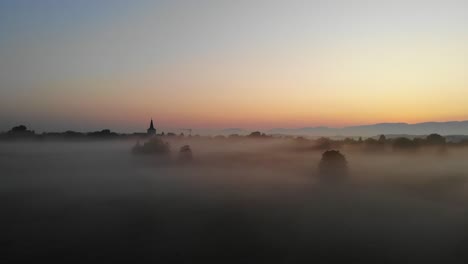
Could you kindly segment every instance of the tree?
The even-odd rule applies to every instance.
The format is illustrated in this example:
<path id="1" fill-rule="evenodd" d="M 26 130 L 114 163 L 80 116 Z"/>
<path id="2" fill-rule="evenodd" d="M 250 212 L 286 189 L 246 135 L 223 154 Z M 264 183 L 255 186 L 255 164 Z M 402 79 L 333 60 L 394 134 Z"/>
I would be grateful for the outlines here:
<path id="1" fill-rule="evenodd" d="M 15 133 L 18 132 L 23 132 L 27 131 L 27 127 L 23 125 L 18 125 L 20 126 L 16 126 L 11 129 L 11 132 Z"/>
<path id="2" fill-rule="evenodd" d="M 384 144 L 386 142 L 386 138 L 385 135 L 380 135 L 378 141 L 380 144 Z"/>
<path id="3" fill-rule="evenodd" d="M 167 142 L 163 142 L 160 138 L 156 137 L 153 137 L 147 142 L 142 145 L 138 142 L 137 143 L 133 148 L 132 151 L 134 154 L 138 154 L 167 155 L 170 153 L 170 147 L 168 143 Z"/>
<path id="4" fill-rule="evenodd" d="M 322 137 L 318 139 L 317 139 L 315 143 L 317 148 L 321 150 L 326 150 L 331 148 L 332 144 L 331 140 L 328 138 Z"/>
<path id="5" fill-rule="evenodd" d="M 10 136 L 17 137 L 31 137 L 35 136 L 35 132 L 27 129 L 27 127 L 23 125 L 19 125 L 14 127 L 9 131 L 6 133 Z"/>
<path id="6" fill-rule="evenodd" d="M 372 138 L 368 138 L 364 141 L 366 145 L 376 145 L 376 144 L 378 141 Z"/>
<path id="7" fill-rule="evenodd" d="M 251 133 L 250 133 L 248 137 L 257 138 L 262 137 L 262 133 L 258 131 L 256 131 Z"/>
<path id="8" fill-rule="evenodd" d="M 193 160 L 193 156 L 192 151 L 189 145 L 184 145 L 184 146 L 180 148 L 179 152 L 178 159 L 180 162 L 189 162 Z"/>
<path id="9" fill-rule="evenodd" d="M 321 182 L 335 182 L 343 180 L 346 176 L 348 172 L 347 166 L 347 162 L 345 156 L 337 150 L 328 150 L 323 153 L 319 165 L 319 176 Z"/>
<path id="10" fill-rule="evenodd" d="M 344 144 L 353 144 L 357 142 L 352 138 L 345 138 L 343 141 Z"/>
<path id="11" fill-rule="evenodd" d="M 395 139 L 393 142 L 393 148 L 396 149 L 405 150 L 414 149 L 418 147 L 419 145 L 416 140 L 411 140 L 407 138 L 403 137 L 402 137 Z"/>
<path id="12" fill-rule="evenodd" d="M 236 139 L 240 138 L 240 135 L 238 134 L 232 134 L 227 137 L 230 139 Z"/>
<path id="13" fill-rule="evenodd" d="M 446 139 L 442 136 L 434 133 L 435 134 L 430 134 L 430 135 L 426 137 L 426 143 L 429 145 L 444 145 L 446 143 Z"/>

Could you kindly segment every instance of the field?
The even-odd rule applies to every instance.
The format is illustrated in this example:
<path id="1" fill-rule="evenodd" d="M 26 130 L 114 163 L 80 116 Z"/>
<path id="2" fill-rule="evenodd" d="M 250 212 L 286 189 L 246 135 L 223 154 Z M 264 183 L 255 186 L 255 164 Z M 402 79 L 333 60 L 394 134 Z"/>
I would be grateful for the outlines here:
<path id="1" fill-rule="evenodd" d="M 324 185 L 317 179 L 317 168 L 322 152 L 297 150 L 281 140 L 268 139 L 262 140 L 246 139 L 236 140 L 171 140 L 172 157 L 165 159 L 155 156 L 131 155 L 133 141 L 83 142 L 28 142 L 0 143 L 0 170 L 1 246 L 8 253 L 1 257 L 7 262 L 49 260 L 65 263 L 95 261 L 173 263 L 187 263 L 213 261 L 220 263 L 323 263 L 339 262 L 344 263 L 468 263 L 468 230 L 468 150 L 453 148 L 441 153 L 423 149 L 416 152 L 403 153 L 390 151 L 368 152 L 346 147 L 341 150 L 348 162 L 349 178 L 345 183 Z M 179 163 L 176 159 L 178 149 L 187 143 L 191 146 L 195 160 L 189 163 Z"/>

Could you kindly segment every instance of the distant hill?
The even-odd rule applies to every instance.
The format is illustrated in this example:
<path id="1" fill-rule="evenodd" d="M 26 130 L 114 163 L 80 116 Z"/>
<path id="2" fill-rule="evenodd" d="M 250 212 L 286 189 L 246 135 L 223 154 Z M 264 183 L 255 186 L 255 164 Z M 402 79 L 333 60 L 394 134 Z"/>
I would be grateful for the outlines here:
<path id="1" fill-rule="evenodd" d="M 223 129 L 221 132 L 221 134 L 226 135 L 236 134 L 241 135 L 245 135 L 249 134 L 249 131 L 239 128 L 226 128 L 228 129 Z"/>
<path id="2" fill-rule="evenodd" d="M 437 133 L 443 135 L 468 135 L 468 121 L 452 121 L 448 122 L 428 122 L 412 124 L 402 123 L 381 123 L 369 125 L 353 126 L 338 128 L 332 128 L 320 126 L 321 127 L 308 127 L 293 129 L 281 128 L 277 128 L 267 131 L 268 134 L 298 135 L 311 136 L 361 136 L 368 137 L 383 134 L 395 134 L 418 135 L 426 135 L 432 133 Z"/>

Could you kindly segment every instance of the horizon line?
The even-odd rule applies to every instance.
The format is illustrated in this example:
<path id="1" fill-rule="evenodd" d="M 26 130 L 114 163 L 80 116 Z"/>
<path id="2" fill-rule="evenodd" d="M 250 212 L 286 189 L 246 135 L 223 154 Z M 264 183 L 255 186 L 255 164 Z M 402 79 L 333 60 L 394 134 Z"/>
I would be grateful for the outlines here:
<path id="1" fill-rule="evenodd" d="M 337 129 L 344 129 L 348 128 L 368 126 L 379 125 L 390 125 L 394 124 L 409 125 L 416 125 L 432 123 L 438 124 L 445 123 L 459 123 L 468 122 L 468 120 L 452 120 L 448 121 L 428 121 L 412 123 L 402 122 L 385 122 L 375 123 L 359 124 L 344 126 L 337 127 L 320 125 L 312 126 L 290 127 L 276 127 L 261 129 L 238 127 L 202 128 L 193 128 L 192 131 L 224 131 L 226 132 L 230 130 L 240 130 L 244 132 L 250 132 L 255 131 L 266 132 L 275 130 L 279 129 L 290 130 L 295 130 L 316 128 Z M 53 131 L 41 131 L 41 133 L 62 133 L 70 131 L 73 132 L 87 133 L 90 132 L 96 132 L 108 129 L 114 132 L 113 130 L 106 127 L 102 127 L 102 128 L 95 130 L 92 129 L 88 131 L 80 130 L 74 130 L 70 129 Z M 157 130 L 166 130 L 168 134 L 173 131 L 169 131 L 171 130 L 176 131 L 187 130 L 187 128 L 175 127 L 163 127 L 158 129 L 156 125 Z M 121 134 L 145 133 L 147 128 L 142 128 L 141 132 L 137 131 L 129 132 L 115 132 Z M 29 130 L 36 131 L 34 128 L 25 125 Z M 10 131 L 8 130 L 4 131 L 0 131 L 0 133 L 4 133 Z M 24 125 L 19 123 L 13 127 Z"/>

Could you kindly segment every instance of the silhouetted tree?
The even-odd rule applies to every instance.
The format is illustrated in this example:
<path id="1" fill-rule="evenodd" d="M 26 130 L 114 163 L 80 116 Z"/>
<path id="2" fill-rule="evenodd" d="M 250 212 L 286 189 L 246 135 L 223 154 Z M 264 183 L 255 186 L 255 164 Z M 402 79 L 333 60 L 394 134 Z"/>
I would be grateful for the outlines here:
<path id="1" fill-rule="evenodd" d="M 399 150 L 407 150 L 416 149 L 419 145 L 420 144 L 416 141 L 418 140 L 411 140 L 407 138 L 403 137 L 402 137 L 395 139 L 393 142 L 393 148 Z"/>
<path id="2" fill-rule="evenodd" d="M 318 169 L 319 169 L 319 176 L 321 182 L 335 182 L 342 181 L 346 177 L 348 173 L 347 162 L 345 156 L 337 150 L 328 150 L 322 154 L 322 157 L 320 161 Z"/>
<path id="3" fill-rule="evenodd" d="M 438 134 L 430 134 L 430 135 L 426 137 L 426 143 L 429 145 L 444 145 L 446 143 L 446 139 L 442 136 Z"/>
<path id="4" fill-rule="evenodd" d="M 137 143 L 132 149 L 133 154 L 150 154 L 165 155 L 169 154 L 170 150 L 169 144 L 167 142 L 163 142 L 160 138 L 156 137 L 152 137 L 151 139 L 142 145 L 141 145 L 139 141 Z"/>
<path id="5" fill-rule="evenodd" d="M 317 149 L 322 150 L 326 150 L 331 148 L 332 144 L 331 140 L 329 138 L 321 137 L 315 141 L 316 147 Z"/>
<path id="6" fill-rule="evenodd" d="M 103 139 L 110 138 L 114 138 L 118 136 L 118 134 L 114 132 L 112 132 L 108 129 L 102 129 L 104 130 L 93 132 L 91 132 L 87 134 L 89 137 L 93 137 Z"/>
<path id="7" fill-rule="evenodd" d="M 182 162 L 189 162 L 193 160 L 193 156 L 192 151 L 189 145 L 184 145 L 184 146 L 180 148 L 179 153 L 178 160 Z"/>
<path id="8" fill-rule="evenodd" d="M 9 131 L 7 133 L 8 136 L 14 138 L 24 138 L 28 137 L 29 138 L 35 136 L 35 132 L 27 129 L 27 127 L 23 125 L 19 125 L 14 127 Z"/>
<path id="9" fill-rule="evenodd" d="M 12 133 L 23 132 L 27 131 L 27 127 L 23 125 L 18 125 L 20 126 L 16 126 L 14 127 L 10 130 Z"/>
<path id="10" fill-rule="evenodd" d="M 373 146 L 377 144 L 378 142 L 378 141 L 372 138 L 367 138 L 364 142 L 366 145 Z"/>
<path id="11" fill-rule="evenodd" d="M 230 139 L 236 139 L 240 138 L 240 135 L 238 134 L 232 134 L 227 137 Z"/>
<path id="12" fill-rule="evenodd" d="M 248 137 L 257 138 L 261 137 L 262 136 L 261 132 L 257 131 L 253 132 L 248 135 Z"/>
<path id="13" fill-rule="evenodd" d="M 386 140 L 386 139 L 385 135 L 380 135 L 378 141 L 380 144 L 385 144 Z"/>
<path id="14" fill-rule="evenodd" d="M 442 155 L 447 154 L 447 148 L 448 146 L 446 142 L 446 138 L 438 134 L 429 134 L 431 135 L 427 136 L 424 143 L 429 146 L 436 147 L 437 153 Z"/>
<path id="15" fill-rule="evenodd" d="M 352 138 L 345 138 L 343 141 L 344 144 L 348 144 L 349 145 L 354 144 L 357 142 Z"/>
<path id="16" fill-rule="evenodd" d="M 85 136 L 85 134 L 79 132 L 71 131 L 65 131 L 67 132 L 63 133 L 63 137 L 66 139 L 75 139 L 84 138 Z"/>

